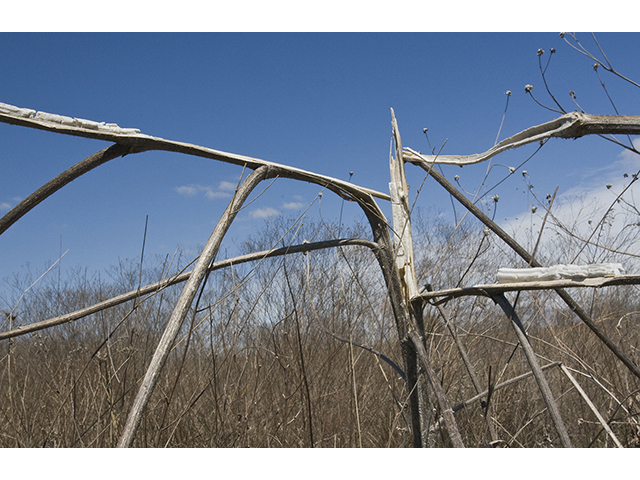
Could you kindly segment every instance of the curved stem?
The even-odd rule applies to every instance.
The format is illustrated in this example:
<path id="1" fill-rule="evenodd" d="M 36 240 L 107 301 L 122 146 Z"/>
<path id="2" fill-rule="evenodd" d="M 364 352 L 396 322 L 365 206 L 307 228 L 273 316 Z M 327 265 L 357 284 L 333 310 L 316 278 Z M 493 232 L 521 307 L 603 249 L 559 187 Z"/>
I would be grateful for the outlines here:
<path id="1" fill-rule="evenodd" d="M 93 169 L 115 158 L 131 153 L 137 153 L 144 150 L 137 149 L 133 149 L 129 146 L 119 144 L 115 144 L 90 156 L 66 170 L 45 184 L 30 195 L 11 210 L 0 219 L 0 235 L 29 211 L 48 197 L 75 179 Z"/>

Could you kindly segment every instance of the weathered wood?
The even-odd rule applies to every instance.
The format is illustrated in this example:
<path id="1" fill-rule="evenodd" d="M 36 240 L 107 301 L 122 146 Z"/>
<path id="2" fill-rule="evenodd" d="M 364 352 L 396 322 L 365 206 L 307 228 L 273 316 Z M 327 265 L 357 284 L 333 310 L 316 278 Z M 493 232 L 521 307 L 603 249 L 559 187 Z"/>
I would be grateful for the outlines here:
<path id="1" fill-rule="evenodd" d="M 404 302 L 408 308 L 408 319 L 413 319 L 408 326 L 409 331 L 418 327 L 420 338 L 424 336 L 421 317 L 421 307 L 419 320 L 415 318 L 415 311 L 410 304 L 410 299 L 416 296 L 418 292 L 414 267 L 409 205 L 408 204 L 408 186 L 406 179 L 402 154 L 402 146 L 400 134 L 394 112 L 391 107 L 392 125 L 392 133 L 395 145 L 395 156 L 390 154 L 389 162 L 390 172 L 390 181 L 389 186 L 392 211 L 392 230 L 395 271 L 401 283 Z M 417 376 L 417 366 L 406 366 L 407 374 L 407 387 L 410 399 L 414 440 L 415 447 L 420 443 L 424 447 L 428 446 L 422 440 L 422 424 L 427 415 L 425 409 L 429 401 L 425 398 L 419 399 L 419 397 L 426 397 L 426 393 L 420 385 Z M 413 349 L 412 343 L 406 343 L 406 348 Z"/>
<path id="2" fill-rule="evenodd" d="M 617 134 L 636 135 L 640 134 L 640 116 L 631 116 L 593 115 L 576 112 L 571 112 L 549 122 L 529 128 L 503 140 L 482 154 L 464 155 L 423 155 L 408 149 L 404 154 L 406 161 L 412 161 L 421 158 L 430 163 L 442 164 L 467 165 L 482 162 L 509 149 L 516 148 L 530 143 L 542 141 L 552 137 L 570 139 L 592 134 Z"/>
<path id="3" fill-rule="evenodd" d="M 149 400 L 181 326 L 189 311 L 194 298 L 207 272 L 208 267 L 215 257 L 224 236 L 247 197 L 260 182 L 274 174 L 265 166 L 259 168 L 248 176 L 237 190 L 206 244 L 186 284 L 169 320 L 151 361 L 129 413 L 125 426 L 118 442 L 118 447 L 131 447 L 143 413 Z"/>
<path id="4" fill-rule="evenodd" d="M 241 166 L 254 170 L 262 166 L 276 167 L 280 168 L 280 176 L 304 181 L 324 186 L 336 193 L 347 200 L 354 200 L 368 194 L 374 197 L 389 200 L 389 195 L 367 188 L 358 186 L 346 181 L 297 168 L 242 155 L 229 153 L 183 142 L 173 141 L 138 133 L 121 134 L 47 122 L 31 118 L 23 118 L 0 113 L 0 123 L 6 123 L 44 130 L 69 135 L 96 139 L 113 142 L 126 147 L 132 152 L 156 150 L 174 152 L 216 160 Z"/>
<path id="5" fill-rule="evenodd" d="M 409 338 L 412 342 L 417 352 L 417 357 L 421 364 L 429 383 L 432 388 L 442 415 L 447 433 L 453 447 L 458 448 L 464 448 L 464 444 L 461 436 L 452 410 L 443 387 L 440 382 L 428 359 L 428 356 L 423 341 L 418 335 L 416 331 L 413 330 L 408 333 Z"/>
<path id="6" fill-rule="evenodd" d="M 610 286 L 631 285 L 635 285 L 640 284 L 640 275 L 619 275 L 614 277 L 587 278 L 580 280 L 565 279 L 534 282 L 505 283 L 501 284 L 485 284 L 468 287 L 422 292 L 419 297 L 427 300 L 444 297 L 444 301 L 463 296 L 486 296 L 490 297 L 495 294 L 503 293 L 511 291 L 518 291 L 541 290 L 564 288 L 601 288 Z"/>
<path id="7" fill-rule="evenodd" d="M 532 371 L 535 379 L 560 439 L 562 446 L 566 448 L 571 448 L 572 446 L 569 436 L 550 388 L 527 336 L 526 332 L 513 307 L 503 294 L 496 294 L 491 297 L 503 310 L 509 319 L 512 325 Z"/>

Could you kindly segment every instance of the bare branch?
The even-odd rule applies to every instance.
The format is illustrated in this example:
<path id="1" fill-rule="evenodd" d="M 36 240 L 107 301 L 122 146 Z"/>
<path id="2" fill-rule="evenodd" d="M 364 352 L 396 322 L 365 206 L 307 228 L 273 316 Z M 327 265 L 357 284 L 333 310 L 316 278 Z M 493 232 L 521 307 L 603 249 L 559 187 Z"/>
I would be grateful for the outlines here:
<path id="1" fill-rule="evenodd" d="M 571 112 L 549 122 L 529 128 L 500 142 L 490 149 L 483 153 L 463 156 L 457 155 L 441 155 L 437 156 L 420 154 L 409 148 L 404 149 L 403 154 L 406 161 L 412 162 L 419 159 L 429 163 L 464 165 L 479 163 L 507 150 L 551 138 L 578 138 L 586 135 L 619 134 L 640 135 L 640 116 L 627 116 L 593 115 L 576 112 Z"/>

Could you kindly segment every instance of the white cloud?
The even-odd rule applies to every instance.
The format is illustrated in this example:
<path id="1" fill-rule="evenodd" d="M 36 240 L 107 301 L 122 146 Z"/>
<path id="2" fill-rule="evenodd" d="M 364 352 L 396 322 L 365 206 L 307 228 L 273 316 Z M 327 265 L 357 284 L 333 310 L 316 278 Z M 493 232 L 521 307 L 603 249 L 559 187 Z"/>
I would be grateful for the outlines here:
<path id="1" fill-rule="evenodd" d="M 175 190 L 178 194 L 186 196 L 192 196 L 198 193 L 198 187 L 200 186 L 192 185 L 186 185 L 188 186 L 183 186 L 175 187 Z"/>
<path id="2" fill-rule="evenodd" d="M 212 199 L 221 198 L 226 198 L 231 196 L 229 193 L 225 192 L 209 190 L 208 189 L 205 193 L 206 198 L 212 200 Z"/>
<path id="3" fill-rule="evenodd" d="M 3 202 L 1 203 L 0 204 L 0 211 L 6 210 L 10 210 L 11 209 L 11 205 L 9 203 Z"/>
<path id="4" fill-rule="evenodd" d="M 267 208 L 260 208 L 252 211 L 248 214 L 254 219 L 269 218 L 269 217 L 278 215 L 279 213 L 276 209 L 269 207 L 265 207 Z"/>
<path id="5" fill-rule="evenodd" d="M 221 181 L 218 186 L 219 189 L 225 191 L 235 191 L 237 184 L 231 182 L 225 181 Z"/>
<path id="6" fill-rule="evenodd" d="M 567 228 L 584 239 L 589 238 L 593 232 L 597 228 L 606 212 L 613 206 L 603 223 L 608 234 L 601 238 L 597 233 L 591 240 L 604 243 L 611 248 L 617 248 L 617 245 L 607 243 L 626 236 L 615 237 L 620 232 L 630 231 L 630 225 L 637 222 L 637 212 L 623 202 L 627 201 L 636 207 L 634 197 L 638 198 L 640 191 L 640 182 L 634 184 L 623 194 L 621 202 L 616 201 L 618 197 L 631 182 L 634 176 L 640 169 L 640 156 L 628 150 L 623 150 L 616 161 L 596 169 L 583 172 L 582 182 L 557 196 L 551 212 Z M 539 206 L 534 214 L 531 210 L 506 219 L 500 224 L 508 233 L 513 234 L 524 246 L 533 248 L 546 211 Z M 548 240 L 558 234 L 566 235 L 561 227 L 554 225 L 555 221 L 548 219 L 543 236 L 543 240 Z M 640 139 L 636 139 L 634 143 L 635 149 L 640 149 Z M 624 249 L 629 250 L 628 244 Z"/>
<path id="7" fill-rule="evenodd" d="M 203 193 L 207 199 L 211 200 L 219 198 L 223 198 L 230 197 L 230 194 L 225 191 L 221 191 L 226 189 L 226 185 L 224 185 L 225 188 L 220 187 L 220 190 L 215 190 L 209 186 L 204 186 L 197 184 L 190 184 L 173 188 L 178 194 L 189 197 L 194 196 L 199 193 Z M 220 182 L 223 183 L 229 183 L 227 182 Z"/>
<path id="8" fill-rule="evenodd" d="M 287 202 L 289 203 L 284 203 L 282 206 L 282 208 L 291 210 L 298 209 L 302 208 L 304 205 L 303 203 L 297 202 Z"/>

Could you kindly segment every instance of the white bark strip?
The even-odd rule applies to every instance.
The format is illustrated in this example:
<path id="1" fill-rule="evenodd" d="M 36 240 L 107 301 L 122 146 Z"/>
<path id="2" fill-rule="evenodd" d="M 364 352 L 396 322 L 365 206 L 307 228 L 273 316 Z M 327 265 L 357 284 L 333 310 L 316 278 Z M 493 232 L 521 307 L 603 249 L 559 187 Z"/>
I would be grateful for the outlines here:
<path id="1" fill-rule="evenodd" d="M 27 110 L 14 107 L 17 111 L 10 113 L 8 109 L 0 110 L 0 123 L 4 123 L 23 126 L 63 134 L 108 141 L 127 146 L 134 147 L 134 151 L 158 150 L 169 151 L 213 159 L 249 168 L 254 170 L 262 166 L 268 166 L 277 167 L 283 170 L 282 176 L 325 186 L 348 200 L 362 199 L 366 194 L 386 200 L 390 199 L 389 195 L 367 188 L 358 186 L 342 180 L 296 168 L 247 156 L 224 152 L 188 143 L 169 140 L 140 133 L 137 129 L 120 128 L 115 124 L 105 124 L 103 128 L 98 129 L 81 127 L 74 123 L 73 125 L 22 116 L 18 110 Z"/>

